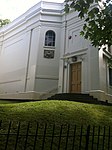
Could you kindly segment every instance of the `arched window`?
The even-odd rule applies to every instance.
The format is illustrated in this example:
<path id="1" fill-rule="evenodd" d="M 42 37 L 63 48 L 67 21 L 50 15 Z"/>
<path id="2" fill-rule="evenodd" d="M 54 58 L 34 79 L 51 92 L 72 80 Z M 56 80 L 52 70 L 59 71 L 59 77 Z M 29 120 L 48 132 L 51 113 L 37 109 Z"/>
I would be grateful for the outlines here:
<path id="1" fill-rule="evenodd" d="M 55 32 L 51 30 L 50 30 L 46 32 L 45 39 L 45 46 L 49 46 L 54 47 L 55 45 Z"/>

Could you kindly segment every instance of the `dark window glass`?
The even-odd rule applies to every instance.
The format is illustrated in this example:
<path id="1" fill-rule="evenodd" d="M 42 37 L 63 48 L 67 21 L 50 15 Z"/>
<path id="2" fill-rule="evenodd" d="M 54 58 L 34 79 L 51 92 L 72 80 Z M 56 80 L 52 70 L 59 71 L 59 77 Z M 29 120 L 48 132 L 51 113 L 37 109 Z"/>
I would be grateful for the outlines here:
<path id="1" fill-rule="evenodd" d="M 50 30 L 46 32 L 45 39 L 45 46 L 55 46 L 55 32 Z"/>
<path id="2" fill-rule="evenodd" d="M 109 70 L 109 85 L 112 86 L 112 69 L 110 67 Z"/>

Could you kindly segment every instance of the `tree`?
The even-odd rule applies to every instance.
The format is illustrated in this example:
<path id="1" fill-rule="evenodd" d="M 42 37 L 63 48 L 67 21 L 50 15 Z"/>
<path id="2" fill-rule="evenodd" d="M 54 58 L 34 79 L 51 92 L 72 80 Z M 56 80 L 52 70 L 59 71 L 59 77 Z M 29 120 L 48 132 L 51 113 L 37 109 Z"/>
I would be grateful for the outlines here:
<path id="1" fill-rule="evenodd" d="M 78 16 L 82 19 L 84 19 L 84 23 L 85 22 L 83 27 L 83 31 L 81 31 L 81 35 L 85 36 L 83 37 L 90 40 L 93 46 L 98 46 L 99 48 L 103 45 L 108 45 L 109 48 L 112 44 L 112 0 L 105 0 L 105 2 L 102 2 L 102 0 L 65 0 L 65 11 L 68 12 L 70 11 L 70 9 L 74 10 L 79 12 Z"/>
<path id="2" fill-rule="evenodd" d="M 10 23 L 11 21 L 8 19 L 0 19 L 0 27 L 1 27 L 5 25 Z"/>
<path id="3" fill-rule="evenodd" d="M 80 19 L 84 19 L 84 22 L 83 29 L 80 33 L 85 39 L 89 39 L 94 47 L 98 46 L 100 50 L 102 46 L 104 50 L 105 49 L 107 48 L 110 49 L 112 45 L 112 0 L 65 0 L 65 11 L 68 12 L 71 10 L 73 11 L 74 10 L 78 12 L 79 12 L 78 16 Z M 111 56 L 108 62 L 108 63 L 112 68 L 112 56 Z"/>

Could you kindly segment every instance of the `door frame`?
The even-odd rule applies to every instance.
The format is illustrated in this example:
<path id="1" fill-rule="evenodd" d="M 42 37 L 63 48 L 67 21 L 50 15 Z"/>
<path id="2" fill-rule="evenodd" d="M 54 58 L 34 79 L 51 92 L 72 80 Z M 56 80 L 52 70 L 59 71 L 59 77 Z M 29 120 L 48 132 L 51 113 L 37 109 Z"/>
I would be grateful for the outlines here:
<path id="1" fill-rule="evenodd" d="M 81 65 L 81 69 L 80 67 L 81 71 L 81 87 L 80 94 L 82 91 L 82 61 L 78 61 L 78 62 L 71 63 L 69 67 L 69 93 L 71 93 L 71 79 L 72 73 L 71 66 L 74 64 L 76 64 L 80 63 Z"/>

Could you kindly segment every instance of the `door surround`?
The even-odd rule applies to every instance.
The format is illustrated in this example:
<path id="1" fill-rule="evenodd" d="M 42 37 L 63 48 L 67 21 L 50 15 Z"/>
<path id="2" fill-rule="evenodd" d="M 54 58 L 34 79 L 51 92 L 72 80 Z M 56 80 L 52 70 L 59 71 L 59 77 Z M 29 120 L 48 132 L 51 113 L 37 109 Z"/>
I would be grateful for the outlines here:
<path id="1" fill-rule="evenodd" d="M 82 81 L 82 63 L 81 62 L 78 62 L 70 64 L 70 79 L 69 88 L 70 86 L 69 91 L 71 93 L 81 93 L 81 91 L 82 87 L 81 89 Z"/>

